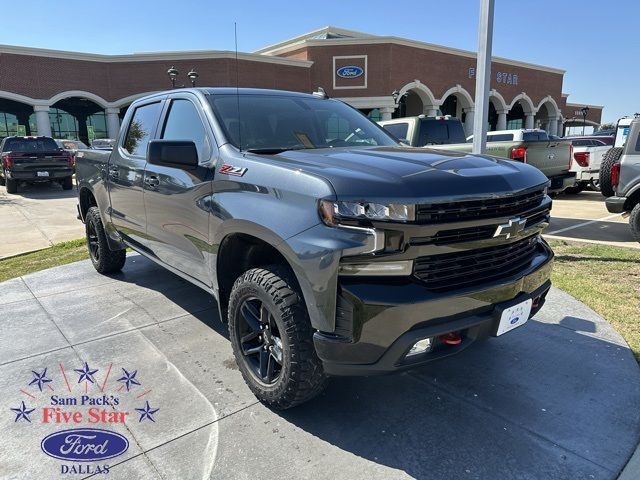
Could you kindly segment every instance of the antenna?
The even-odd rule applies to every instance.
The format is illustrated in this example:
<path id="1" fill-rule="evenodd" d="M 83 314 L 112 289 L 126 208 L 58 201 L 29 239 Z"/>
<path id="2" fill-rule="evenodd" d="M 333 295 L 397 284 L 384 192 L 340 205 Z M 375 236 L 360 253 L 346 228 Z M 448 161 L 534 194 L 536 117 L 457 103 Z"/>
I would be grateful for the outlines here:
<path id="1" fill-rule="evenodd" d="M 235 58 L 236 80 L 236 95 L 237 105 L 238 127 L 238 139 L 240 152 L 242 152 L 241 125 L 240 107 L 239 90 L 239 84 L 238 61 L 238 53 L 237 30 L 237 25 L 234 21 L 234 29 L 235 51 Z"/>

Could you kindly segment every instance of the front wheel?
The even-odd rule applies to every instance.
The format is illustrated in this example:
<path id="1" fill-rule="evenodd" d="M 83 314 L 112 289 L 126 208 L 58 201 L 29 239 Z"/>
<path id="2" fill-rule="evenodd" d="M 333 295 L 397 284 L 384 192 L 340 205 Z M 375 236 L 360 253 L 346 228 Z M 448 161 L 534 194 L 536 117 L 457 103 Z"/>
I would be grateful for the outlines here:
<path id="1" fill-rule="evenodd" d="M 228 326 L 235 359 L 246 383 L 258 399 L 271 407 L 282 410 L 293 407 L 309 400 L 319 394 L 326 387 L 327 380 L 320 361 L 316 354 L 312 340 L 313 332 L 303 299 L 290 272 L 280 266 L 250 269 L 235 281 L 230 297 L 228 315 Z"/>
<path id="2" fill-rule="evenodd" d="M 632 235 L 637 242 L 640 242 L 640 204 L 638 202 L 632 210 L 629 217 L 629 223 Z"/>
<path id="3" fill-rule="evenodd" d="M 109 246 L 99 212 L 98 207 L 89 208 L 85 217 L 85 224 L 87 243 L 91 261 L 95 269 L 102 274 L 114 273 L 122 269 L 126 260 L 126 250 L 111 250 Z"/>

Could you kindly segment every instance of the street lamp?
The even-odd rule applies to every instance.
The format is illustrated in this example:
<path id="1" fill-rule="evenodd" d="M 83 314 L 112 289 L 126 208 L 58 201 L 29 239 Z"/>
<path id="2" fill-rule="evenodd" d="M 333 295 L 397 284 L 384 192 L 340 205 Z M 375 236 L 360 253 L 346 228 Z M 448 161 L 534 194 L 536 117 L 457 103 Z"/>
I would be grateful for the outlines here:
<path id="1" fill-rule="evenodd" d="M 175 88 L 176 84 L 175 86 L 176 79 L 179 73 L 175 66 L 171 66 L 167 71 L 167 75 L 168 75 L 170 79 L 172 84 L 172 88 Z"/>
<path id="2" fill-rule="evenodd" d="M 586 106 L 582 108 L 581 111 L 583 118 L 583 123 L 582 136 L 586 135 L 585 134 L 586 118 L 588 114 L 589 110 L 589 108 L 590 107 Z"/>
<path id="3" fill-rule="evenodd" d="M 193 67 L 188 73 L 187 75 L 188 77 L 191 81 L 192 87 L 195 87 L 196 85 L 196 81 L 199 76 L 199 75 L 195 70 Z"/>

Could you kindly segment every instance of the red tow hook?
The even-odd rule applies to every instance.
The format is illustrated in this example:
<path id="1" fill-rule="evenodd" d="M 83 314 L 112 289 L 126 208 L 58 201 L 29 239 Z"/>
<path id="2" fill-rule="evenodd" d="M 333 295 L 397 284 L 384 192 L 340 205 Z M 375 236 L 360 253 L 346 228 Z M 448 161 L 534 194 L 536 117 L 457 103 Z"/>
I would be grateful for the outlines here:
<path id="1" fill-rule="evenodd" d="M 450 332 L 450 333 L 440 336 L 440 339 L 444 344 L 453 346 L 458 345 L 462 342 L 462 338 L 458 332 Z"/>

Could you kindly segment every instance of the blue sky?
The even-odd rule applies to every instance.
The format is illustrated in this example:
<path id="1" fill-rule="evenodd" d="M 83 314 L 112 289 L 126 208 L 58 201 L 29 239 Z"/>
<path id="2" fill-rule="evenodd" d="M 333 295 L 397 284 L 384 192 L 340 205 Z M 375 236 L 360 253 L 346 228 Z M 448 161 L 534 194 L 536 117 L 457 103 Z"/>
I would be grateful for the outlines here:
<path id="1" fill-rule="evenodd" d="M 18 21 L 4 21 L 0 30 L 0 43 L 5 44 L 109 54 L 154 51 L 197 49 L 233 50 L 233 21 L 238 22 L 239 50 L 250 51 L 328 25 L 382 35 L 393 35 L 470 50 L 476 50 L 479 0 L 424 0 L 417 2 L 326 0 L 315 2 L 236 0 L 231 2 L 183 0 L 176 2 L 149 0 L 110 0 L 99 2 L 68 0 L 61 2 L 34 0 L 20 7 L 29 12 Z M 565 0 L 496 0 L 493 55 L 566 69 L 563 92 L 570 93 L 569 102 L 605 105 L 603 121 L 612 121 L 640 110 L 640 65 L 638 61 L 640 4 L 637 0 L 618 0 L 614 2 Z"/>

